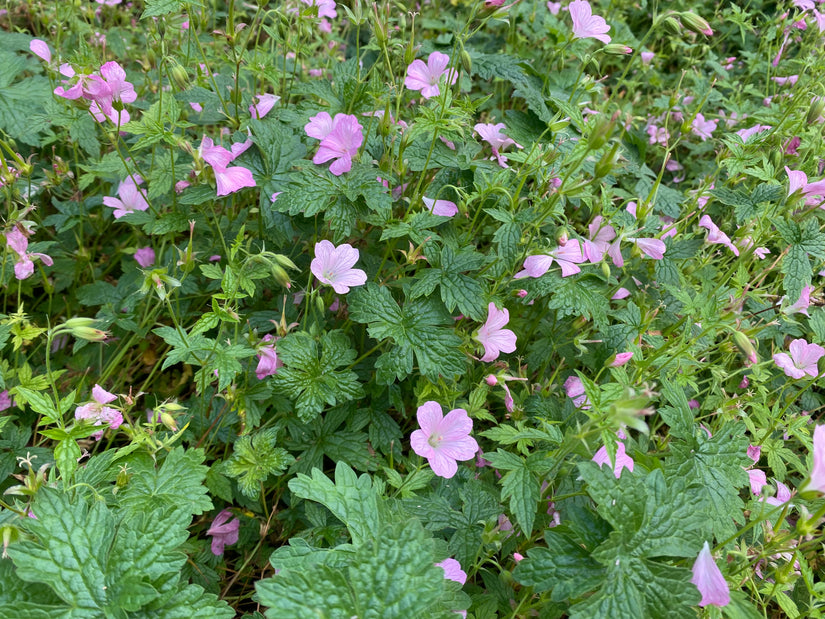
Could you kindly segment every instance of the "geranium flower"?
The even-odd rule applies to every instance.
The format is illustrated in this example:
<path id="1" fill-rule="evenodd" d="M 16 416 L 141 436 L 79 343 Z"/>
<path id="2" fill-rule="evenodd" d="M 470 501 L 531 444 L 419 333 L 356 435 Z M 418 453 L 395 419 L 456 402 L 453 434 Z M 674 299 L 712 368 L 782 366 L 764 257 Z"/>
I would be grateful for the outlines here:
<path id="1" fill-rule="evenodd" d="M 808 184 L 807 176 L 804 172 L 792 170 L 785 166 L 785 170 L 789 178 L 789 185 L 788 196 L 793 195 L 796 191 L 801 191 L 802 195 L 806 197 L 805 205 L 815 205 L 823 200 L 820 198 L 825 195 L 825 179 Z"/>
<path id="2" fill-rule="evenodd" d="M 135 250 L 134 258 L 141 268 L 148 268 L 154 264 L 156 257 L 153 248 L 149 247 L 145 247 Z"/>
<path id="3" fill-rule="evenodd" d="M 455 84 L 458 75 L 455 69 L 447 69 L 450 59 L 448 55 L 437 51 L 431 53 L 426 64 L 420 59 L 415 60 L 407 67 L 407 74 L 404 85 L 411 90 L 420 91 L 423 98 L 428 99 L 440 94 L 439 85 L 443 77 L 451 85 Z"/>
<path id="4" fill-rule="evenodd" d="M 441 405 L 434 401 L 427 401 L 417 409 L 417 418 L 420 429 L 413 432 L 410 438 L 411 447 L 416 454 L 427 459 L 434 473 L 445 478 L 452 478 L 457 471 L 457 461 L 472 460 L 479 448 L 475 439 L 470 436 L 472 428 L 472 420 L 464 409 L 453 409 L 444 417 Z"/>
<path id="5" fill-rule="evenodd" d="M 256 370 L 256 377 L 262 381 L 265 377 L 277 374 L 277 370 L 284 365 L 277 356 L 275 345 L 274 343 L 275 339 L 271 334 L 267 334 L 263 338 L 261 343 L 265 345 L 259 347 L 257 351 L 259 361 Z"/>
<path id="6" fill-rule="evenodd" d="M 15 277 L 19 280 L 24 280 L 31 276 L 34 271 L 34 264 L 32 258 L 38 258 L 45 264 L 49 266 L 53 266 L 53 261 L 51 257 L 42 253 L 30 253 L 27 251 L 28 247 L 28 237 L 15 225 L 11 230 L 5 233 L 6 242 L 8 247 L 18 254 L 18 259 L 14 266 Z"/>
<path id="7" fill-rule="evenodd" d="M 30 51 L 39 57 L 47 63 L 51 63 L 51 52 L 48 45 L 45 41 L 38 39 L 34 39 L 30 42 L 29 47 Z"/>
<path id="8" fill-rule="evenodd" d="M 564 387 L 567 396 L 571 398 L 574 406 L 583 410 L 587 410 L 591 408 L 589 400 L 585 392 L 583 381 L 577 375 L 572 375 L 565 380 Z"/>
<path id="9" fill-rule="evenodd" d="M 611 37 L 606 34 L 610 29 L 604 18 L 592 15 L 592 10 L 589 2 L 585 0 L 575 0 L 568 6 L 573 23 L 573 30 L 574 38 L 595 38 L 606 44 L 610 43 Z"/>
<path id="10" fill-rule="evenodd" d="M 509 321 L 509 310 L 505 309 L 499 310 L 491 301 L 488 306 L 488 318 L 484 325 L 480 328 L 475 338 L 484 347 L 485 353 L 480 361 L 491 362 L 498 358 L 501 352 L 510 353 L 516 351 L 516 336 L 513 331 L 503 328 Z"/>
<path id="11" fill-rule="evenodd" d="M 273 94 L 262 94 L 254 97 L 253 100 L 253 104 L 249 106 L 249 111 L 252 117 L 258 119 L 263 119 L 280 99 L 280 97 Z"/>
<path id="12" fill-rule="evenodd" d="M 333 18 L 337 17 L 336 4 L 333 0 L 300 0 L 309 7 L 318 7 L 318 17 L 321 18 L 327 17 L 328 18 Z"/>
<path id="13" fill-rule="evenodd" d="M 214 172 L 217 186 L 217 196 L 220 197 L 234 193 L 246 187 L 255 187 L 256 183 L 250 170 L 242 166 L 228 166 L 231 162 L 250 147 L 252 143 L 251 139 L 241 143 L 236 143 L 231 146 L 231 151 L 220 146 L 216 146 L 211 138 L 204 136 L 199 149 L 199 153 L 203 160 L 211 166 Z"/>
<path id="14" fill-rule="evenodd" d="M 691 125 L 693 133 L 704 141 L 712 137 L 712 133 L 717 127 L 718 120 L 705 120 L 703 114 L 697 113 Z"/>
<path id="15" fill-rule="evenodd" d="M 450 217 L 452 217 L 458 213 L 457 205 L 454 202 L 446 200 L 434 200 L 422 195 L 422 200 L 426 208 L 435 215 Z"/>
<path id="16" fill-rule="evenodd" d="M 584 240 L 584 253 L 590 263 L 596 263 L 601 262 L 610 245 L 610 243 L 616 236 L 615 228 L 608 224 L 603 226 L 603 217 L 599 215 L 588 225 L 589 239 Z"/>
<path id="17" fill-rule="evenodd" d="M 337 176 L 350 171 L 352 164 L 352 159 L 357 153 L 364 140 L 363 128 L 354 115 L 338 114 L 329 123 L 329 114 L 323 112 L 310 119 L 310 123 L 305 126 L 305 130 L 310 137 L 314 137 L 322 141 L 312 161 L 317 165 L 335 159 L 329 169 L 331 173 Z"/>
<path id="18" fill-rule="evenodd" d="M 75 419 L 88 420 L 93 422 L 93 425 L 98 426 L 106 423 L 112 429 L 117 429 L 123 422 L 122 414 L 119 410 L 106 405 L 117 399 L 117 396 L 105 390 L 96 383 L 92 391 L 93 402 L 89 402 L 76 408 L 75 413 Z"/>
<path id="19" fill-rule="evenodd" d="M 626 448 L 622 441 L 617 441 L 616 448 L 615 461 L 612 466 L 614 475 L 617 479 L 620 478 L 622 469 L 627 468 L 632 472 L 635 464 L 634 460 L 626 454 Z M 598 464 L 600 467 L 605 464 L 610 465 L 609 455 L 606 446 L 602 446 L 593 456 L 592 461 Z"/>
<path id="20" fill-rule="evenodd" d="M 809 344 L 805 339 L 794 339 L 789 346 L 790 356 L 786 353 L 777 353 L 773 355 L 773 359 L 777 366 L 783 370 L 787 376 L 796 379 L 803 378 L 806 374 L 814 378 L 820 374 L 817 365 L 820 358 L 825 355 L 825 348 L 816 344 Z"/>
<path id="21" fill-rule="evenodd" d="M 759 496 L 763 487 L 767 484 L 767 478 L 764 471 L 757 469 L 749 469 L 747 472 L 751 489 L 754 495 Z"/>
<path id="22" fill-rule="evenodd" d="M 146 211 L 149 207 L 144 191 L 141 191 L 138 187 L 142 182 L 141 176 L 136 175 L 128 177 L 120 183 L 117 190 L 119 198 L 108 196 L 103 197 L 103 204 L 108 207 L 115 209 L 114 214 L 115 220 L 135 211 Z"/>
<path id="23" fill-rule="evenodd" d="M 812 285 L 805 285 L 802 290 L 799 299 L 793 304 L 782 307 L 780 311 L 786 315 L 792 315 L 796 313 L 801 313 L 809 317 L 808 309 L 811 303 L 810 299 L 810 295 L 814 288 Z M 783 304 L 789 299 L 785 295 L 780 302 Z"/>
<path id="24" fill-rule="evenodd" d="M 529 256 L 524 263 L 524 269 L 516 274 L 513 278 L 518 279 L 526 277 L 540 277 L 546 273 L 552 265 L 554 261 L 558 263 L 564 277 L 579 273 L 581 269 L 576 265 L 586 261 L 580 242 L 576 239 L 571 239 L 564 246 L 560 246 L 547 254 Z"/>
<path id="25" fill-rule="evenodd" d="M 234 544 L 238 541 L 239 537 L 240 520 L 236 517 L 231 520 L 233 514 L 230 509 L 225 509 L 217 514 L 206 534 L 212 536 L 211 550 L 214 555 L 219 556 L 223 554 L 225 546 Z"/>
<path id="26" fill-rule="evenodd" d="M 443 568 L 445 580 L 446 579 L 452 580 L 461 584 L 465 584 L 467 579 L 467 574 L 462 570 L 459 562 L 456 559 L 448 558 L 443 561 L 434 565 L 441 568 Z"/>
<path id="27" fill-rule="evenodd" d="M 350 287 L 363 285 L 368 278 L 364 270 L 352 268 L 359 258 L 359 251 L 348 244 L 343 244 L 336 247 L 328 240 L 323 240 L 315 244 L 315 258 L 311 261 L 310 268 L 313 275 L 321 282 L 332 286 L 335 292 L 339 294 L 349 293 Z"/>
<path id="28" fill-rule="evenodd" d="M 503 123 L 494 124 L 490 123 L 479 123 L 474 126 L 474 130 L 480 135 L 482 139 L 490 144 L 495 158 L 501 167 L 508 167 L 506 164 L 507 159 L 500 151 L 512 145 L 518 148 L 524 148 L 512 139 L 505 135 L 503 131 L 507 126 Z"/>
<path id="29" fill-rule="evenodd" d="M 813 437 L 813 465 L 809 477 L 800 489 L 800 492 L 814 491 L 825 494 L 825 425 L 816 425 Z"/>
<path id="30" fill-rule="evenodd" d="M 692 568 L 693 576 L 691 581 L 699 590 L 702 595 L 702 599 L 698 606 L 704 607 L 710 605 L 723 607 L 730 603 L 730 591 L 726 581 L 714 560 L 706 540 Z"/>
<path id="31" fill-rule="evenodd" d="M 726 246 L 733 252 L 735 256 L 739 256 L 739 250 L 731 241 L 729 237 L 716 226 L 709 215 L 704 215 L 699 222 L 699 226 L 708 229 L 708 234 L 706 240 L 708 243 L 715 244 L 721 244 Z"/>

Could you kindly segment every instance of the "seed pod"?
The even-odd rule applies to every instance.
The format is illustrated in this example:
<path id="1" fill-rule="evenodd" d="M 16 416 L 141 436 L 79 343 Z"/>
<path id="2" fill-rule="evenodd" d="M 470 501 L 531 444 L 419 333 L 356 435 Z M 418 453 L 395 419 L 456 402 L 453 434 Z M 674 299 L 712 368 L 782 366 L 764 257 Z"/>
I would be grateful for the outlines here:
<path id="1" fill-rule="evenodd" d="M 472 60 L 469 53 L 464 49 L 462 49 L 460 55 L 461 63 L 464 70 L 469 76 L 472 72 Z"/>

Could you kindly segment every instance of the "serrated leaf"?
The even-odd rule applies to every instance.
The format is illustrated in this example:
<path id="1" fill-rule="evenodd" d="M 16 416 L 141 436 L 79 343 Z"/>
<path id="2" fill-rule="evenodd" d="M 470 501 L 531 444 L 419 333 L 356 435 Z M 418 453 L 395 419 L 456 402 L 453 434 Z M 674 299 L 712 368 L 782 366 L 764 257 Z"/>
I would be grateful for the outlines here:
<path id="1" fill-rule="evenodd" d="M 290 454 L 283 449 L 274 447 L 277 436 L 277 430 L 271 428 L 258 432 L 252 436 L 247 435 L 238 438 L 233 447 L 233 456 L 226 462 L 225 469 L 227 475 L 237 479 L 240 488 L 244 495 L 254 499 L 259 497 L 261 485 L 271 475 L 278 475 L 284 472 L 295 460 Z"/>

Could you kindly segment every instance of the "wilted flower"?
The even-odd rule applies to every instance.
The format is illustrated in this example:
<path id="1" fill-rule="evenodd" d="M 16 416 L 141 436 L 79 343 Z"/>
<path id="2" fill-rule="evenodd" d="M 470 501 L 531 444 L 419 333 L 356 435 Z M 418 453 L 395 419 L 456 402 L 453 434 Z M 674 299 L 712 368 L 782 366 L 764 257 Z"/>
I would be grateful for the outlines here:
<path id="1" fill-rule="evenodd" d="M 708 542 L 706 540 L 692 568 L 693 576 L 691 581 L 699 590 L 702 595 L 702 599 L 698 606 L 702 607 L 712 605 L 723 607 L 730 603 L 730 594 L 728 585 L 711 554 Z"/>
<path id="2" fill-rule="evenodd" d="M 488 306 L 488 318 L 484 325 L 480 328 L 475 338 L 484 347 L 485 353 L 480 361 L 491 362 L 498 358 L 501 352 L 510 353 L 516 351 L 516 336 L 513 331 L 503 328 L 509 321 L 509 310 L 505 309 L 499 310 L 491 301 Z"/>
<path id="3" fill-rule="evenodd" d="M 256 370 L 256 377 L 262 381 L 265 377 L 275 375 L 278 369 L 283 366 L 283 362 L 279 360 L 274 343 L 275 339 L 271 334 L 267 334 L 263 338 L 261 343 L 265 345 L 259 347 L 257 352 L 259 360 Z"/>
<path id="4" fill-rule="evenodd" d="M 231 520 L 232 514 L 231 509 L 225 509 L 217 514 L 206 534 L 212 536 L 211 550 L 214 555 L 219 556 L 223 554 L 225 546 L 234 544 L 238 541 L 239 537 L 240 520 L 236 517 Z"/>
<path id="5" fill-rule="evenodd" d="M 443 78 L 451 85 L 456 83 L 458 75 L 455 69 L 447 69 L 451 58 L 446 54 L 435 51 L 430 54 L 426 64 L 420 59 L 415 60 L 407 67 L 407 74 L 404 85 L 411 90 L 420 91 L 423 98 L 427 99 L 440 94 L 439 84 Z"/>
<path id="6" fill-rule="evenodd" d="M 781 368 L 787 376 L 796 379 L 803 378 L 806 374 L 814 378 L 820 374 L 817 365 L 820 358 L 825 355 L 825 348 L 815 344 L 809 344 L 805 339 L 794 339 L 789 346 L 790 354 L 784 353 L 777 353 L 773 355 L 773 359 L 777 366 Z"/>
<path id="7" fill-rule="evenodd" d="M 348 244 L 343 244 L 336 247 L 328 240 L 323 240 L 315 244 L 315 258 L 311 261 L 310 269 L 313 274 L 321 282 L 332 286 L 336 293 L 345 294 L 349 292 L 350 287 L 363 285 L 367 279 L 366 273 L 362 270 L 352 268 L 359 258 L 359 251 Z"/>
<path id="8" fill-rule="evenodd" d="M 418 407 L 417 418 L 420 429 L 413 432 L 410 438 L 411 447 L 416 454 L 427 459 L 434 473 L 445 478 L 452 478 L 457 471 L 457 461 L 472 460 L 479 448 L 475 439 L 470 436 L 472 428 L 472 420 L 464 409 L 453 409 L 444 417 L 441 405 L 434 401 L 429 401 Z"/>
<path id="9" fill-rule="evenodd" d="M 610 29 L 604 18 L 592 15 L 592 10 L 589 2 L 585 0 L 575 0 L 568 6 L 573 23 L 573 30 L 574 38 L 595 38 L 606 44 L 610 43 L 611 38 L 607 33 Z"/>

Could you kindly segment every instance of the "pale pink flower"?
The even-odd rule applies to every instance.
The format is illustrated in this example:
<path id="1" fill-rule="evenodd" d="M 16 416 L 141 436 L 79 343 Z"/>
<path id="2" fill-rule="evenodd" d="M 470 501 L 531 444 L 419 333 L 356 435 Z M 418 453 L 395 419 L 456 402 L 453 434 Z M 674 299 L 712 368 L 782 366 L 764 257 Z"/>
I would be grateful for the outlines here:
<path id="1" fill-rule="evenodd" d="M 793 75 L 785 77 L 779 77 L 777 76 L 770 78 L 779 85 L 791 85 L 791 86 L 795 85 L 798 79 L 799 75 Z"/>
<path id="2" fill-rule="evenodd" d="M 670 135 L 665 127 L 659 127 L 654 124 L 648 124 L 646 131 L 649 136 L 649 144 L 660 144 L 664 146 L 667 146 Z"/>
<path id="3" fill-rule="evenodd" d="M 794 339 L 789 346 L 790 354 L 784 353 L 778 353 L 773 355 L 773 359 L 777 366 L 783 370 L 787 376 L 796 379 L 800 379 L 808 375 L 815 378 L 819 375 L 818 364 L 819 359 L 825 355 L 825 348 L 815 344 L 809 344 L 805 339 Z"/>
<path id="4" fill-rule="evenodd" d="M 445 579 L 452 580 L 461 584 L 465 584 L 467 579 L 467 574 L 462 570 L 459 562 L 456 559 L 448 558 L 443 561 L 435 564 L 438 567 L 442 568 L 445 574 Z"/>
<path id="5" fill-rule="evenodd" d="M 709 545 L 706 540 L 692 568 L 693 576 L 691 581 L 699 590 L 702 595 L 702 599 L 698 606 L 704 607 L 710 605 L 723 607 L 730 603 L 730 592 L 727 582 L 716 564 L 710 551 Z"/>
<path id="6" fill-rule="evenodd" d="M 422 195 L 422 200 L 426 208 L 435 215 L 441 216 L 452 217 L 458 213 L 457 205 L 454 202 L 446 200 L 434 200 Z"/>
<path id="7" fill-rule="evenodd" d="M 749 458 L 753 460 L 754 464 L 757 464 L 761 456 L 761 446 L 749 445 L 747 449 L 747 454 Z M 744 387 L 740 388 L 747 388 L 747 383 Z M 746 378 L 742 380 L 746 380 Z"/>
<path id="8" fill-rule="evenodd" d="M 475 338 L 484 347 L 485 353 L 480 361 L 491 362 L 498 358 L 501 352 L 510 353 L 516 351 L 516 336 L 513 331 L 503 328 L 509 321 L 509 310 L 505 309 L 499 310 L 491 301 L 488 306 L 488 318 L 486 322 L 479 330 Z"/>
<path id="9" fill-rule="evenodd" d="M 495 158 L 501 167 L 508 167 L 506 164 L 507 158 L 500 152 L 509 146 L 514 146 L 521 149 L 524 148 L 502 132 L 507 126 L 503 123 L 494 124 L 490 123 L 479 123 L 474 126 L 474 130 L 481 136 L 481 138 L 490 144 Z"/>
<path id="10" fill-rule="evenodd" d="M 217 196 L 220 197 L 234 193 L 246 187 L 255 187 L 256 183 L 250 170 L 242 166 L 228 166 L 232 161 L 250 147 L 252 143 L 251 138 L 242 143 L 236 143 L 231 146 L 231 151 L 221 146 L 216 146 L 211 138 L 204 136 L 199 149 L 199 153 L 203 160 L 211 166 L 214 172 L 217 186 Z"/>
<path id="11" fill-rule="evenodd" d="M 323 240 L 315 244 L 315 258 L 311 261 L 310 268 L 313 275 L 324 284 L 331 285 L 337 294 L 345 294 L 349 292 L 350 287 L 363 285 L 368 278 L 364 270 L 352 268 L 359 259 L 359 251 L 348 244 L 343 244 L 336 247 L 328 240 Z"/>
<path id="12" fill-rule="evenodd" d="M 592 10 L 589 2 L 585 0 L 575 0 L 568 6 L 573 23 L 573 30 L 574 38 L 595 38 L 606 44 L 610 43 L 611 38 L 607 33 L 610 29 L 604 18 L 592 15 Z"/>
<path id="13" fill-rule="evenodd" d="M 796 302 L 781 309 L 782 313 L 786 315 L 791 315 L 797 313 L 801 313 L 807 316 L 810 316 L 807 310 L 810 306 L 810 295 L 814 288 L 812 285 L 807 285 L 803 287 L 800 297 Z M 782 302 L 788 301 L 786 296 L 782 298 Z"/>
<path id="14" fill-rule="evenodd" d="M 813 464 L 811 470 L 810 476 L 800 489 L 800 492 L 814 491 L 825 494 L 825 425 L 816 425 L 813 437 Z"/>
<path id="15" fill-rule="evenodd" d="M 623 287 L 621 287 L 612 295 L 611 300 L 621 300 L 630 296 L 631 292 L 627 289 Z"/>
<path id="16" fill-rule="evenodd" d="M 42 253 L 28 253 L 28 238 L 17 226 L 13 226 L 5 235 L 7 246 L 14 251 L 19 256 L 14 266 L 14 270 L 16 279 L 21 280 L 26 279 L 32 275 L 34 271 L 34 264 L 32 258 L 38 258 L 48 266 L 53 266 L 53 261 L 51 257 Z"/>
<path id="17" fill-rule="evenodd" d="M 45 41 L 38 39 L 34 39 L 30 42 L 29 47 L 30 51 L 39 57 L 47 63 L 51 63 L 51 52 L 48 45 Z"/>
<path id="18" fill-rule="evenodd" d="M 141 268 L 147 268 L 154 265 L 156 257 L 155 252 L 152 247 L 144 247 L 136 250 L 134 256 L 134 258 Z"/>
<path id="19" fill-rule="evenodd" d="M 577 265 L 586 261 L 581 244 L 577 239 L 571 239 L 564 245 L 546 254 L 530 256 L 524 261 L 524 269 L 513 277 L 517 279 L 528 277 L 538 278 L 546 273 L 552 265 L 554 261 L 557 262 L 562 272 L 562 278 L 581 272 Z"/>
<path id="20" fill-rule="evenodd" d="M 771 126 L 765 125 L 760 125 L 758 124 L 751 127 L 737 131 L 736 133 L 745 143 L 752 136 L 765 131 L 771 129 Z"/>
<path id="21" fill-rule="evenodd" d="M 655 54 L 656 53 L 648 51 L 644 51 L 639 54 L 644 65 L 649 65 L 653 58 L 654 58 Z"/>
<path id="22" fill-rule="evenodd" d="M 422 98 L 427 99 L 440 95 L 439 85 L 443 77 L 451 85 L 455 84 L 458 76 L 456 69 L 447 69 L 451 58 L 446 54 L 435 51 L 430 54 L 426 64 L 420 59 L 414 60 L 408 67 L 404 84 L 409 90 L 421 91 Z"/>
<path id="23" fill-rule="evenodd" d="M 615 230 L 610 224 L 603 224 L 603 217 L 600 215 L 595 217 L 588 227 L 589 235 L 589 239 L 583 241 L 584 249 L 584 253 L 590 263 L 600 263 L 609 247 L 611 241 L 615 238 L 616 234 Z"/>
<path id="24" fill-rule="evenodd" d="M 623 352 L 614 354 L 614 359 L 609 363 L 609 367 L 620 367 L 626 364 L 633 356 L 634 352 Z"/>
<path id="25" fill-rule="evenodd" d="M 589 400 L 585 392 L 583 381 L 577 375 L 572 375 L 566 379 L 563 386 L 568 397 L 572 399 L 573 405 L 583 410 L 587 410 L 591 408 Z"/>
<path id="26" fill-rule="evenodd" d="M 790 501 L 791 499 L 791 491 L 787 486 L 776 479 L 776 484 L 777 488 L 775 496 L 770 496 L 760 499 L 773 506 L 781 506 Z"/>
<path id="27" fill-rule="evenodd" d="M 253 104 L 249 106 L 249 112 L 253 118 L 261 119 L 266 116 L 280 99 L 280 97 L 273 94 L 262 94 L 254 97 L 253 100 Z"/>
<path id="28" fill-rule="evenodd" d="M 822 196 L 825 196 L 825 179 L 808 184 L 807 176 L 804 172 L 792 170 L 785 166 L 785 170 L 789 178 L 789 188 L 788 195 L 790 196 L 796 192 L 801 190 L 802 195 L 806 197 L 805 205 L 815 205 L 822 201 Z"/>
<path id="29" fill-rule="evenodd" d="M 558 15 L 562 7 L 560 2 L 555 2 L 548 0 L 547 7 L 551 14 L 555 16 Z"/>
<path id="30" fill-rule="evenodd" d="M 628 237 L 625 239 L 632 242 L 647 256 L 656 260 L 661 260 L 666 252 L 666 245 L 662 240 L 653 238 L 640 238 Z M 622 264 L 618 264 L 614 256 L 611 254 L 618 267 Z"/>
<path id="31" fill-rule="evenodd" d="M 274 343 L 275 339 L 270 333 L 263 337 L 261 344 L 264 344 L 258 348 L 257 352 L 259 360 L 256 370 L 256 377 L 262 381 L 265 377 L 277 374 L 277 370 L 284 365 L 277 356 L 275 345 Z"/>
<path id="32" fill-rule="evenodd" d="M 337 17 L 336 4 L 333 0 L 300 0 L 309 7 L 318 7 L 318 18 L 333 18 Z"/>
<path id="33" fill-rule="evenodd" d="M 211 550 L 214 555 L 219 556 L 223 554 L 225 546 L 237 543 L 239 536 L 240 520 L 236 517 L 230 520 L 233 516 L 231 509 L 225 509 L 217 514 L 206 534 L 212 536 Z"/>
<path id="34" fill-rule="evenodd" d="M 116 400 L 117 396 L 106 391 L 96 383 L 92 391 L 93 402 L 90 402 L 76 408 L 75 413 L 75 418 L 78 419 L 92 421 L 96 427 L 105 423 L 112 429 L 117 429 L 123 422 L 122 412 L 106 405 Z"/>
<path id="35" fill-rule="evenodd" d="M 751 489 L 754 495 L 759 496 L 763 487 L 767 484 L 767 479 L 764 471 L 757 469 L 749 469 L 747 472 Z"/>
<path id="36" fill-rule="evenodd" d="M 706 240 L 708 243 L 715 244 L 721 244 L 726 246 L 733 252 L 735 256 L 739 256 L 739 250 L 731 241 L 729 237 L 716 226 L 709 215 L 704 215 L 699 222 L 699 226 L 708 229 L 708 234 Z"/>
<path id="37" fill-rule="evenodd" d="M 621 441 L 617 441 L 616 446 L 615 461 L 612 466 L 614 475 L 617 479 L 620 478 L 622 469 L 626 468 L 632 472 L 635 464 L 634 460 L 626 454 L 626 450 L 625 446 Z M 601 467 L 605 464 L 611 465 L 606 445 L 602 446 L 593 456 L 592 461 L 596 463 Z"/>
<path id="38" fill-rule="evenodd" d="M 434 473 L 445 478 L 452 478 L 457 471 L 457 461 L 472 460 L 479 449 L 476 440 L 470 436 L 473 422 L 464 409 L 453 409 L 444 417 L 441 405 L 434 401 L 427 401 L 417 409 L 417 418 L 420 429 L 413 432 L 410 438 L 411 447 L 416 454 L 427 459 Z"/>
<path id="39" fill-rule="evenodd" d="M 140 176 L 135 175 L 128 177 L 119 184 L 117 191 L 119 198 L 108 196 L 103 197 L 103 204 L 108 207 L 114 208 L 114 218 L 118 219 L 128 214 L 138 211 L 145 211 L 149 208 L 149 204 L 146 199 L 145 192 L 138 187 L 143 182 Z"/>
<path id="40" fill-rule="evenodd" d="M 712 133 L 717 127 L 718 120 L 705 120 L 703 114 L 697 113 L 691 125 L 693 133 L 703 141 L 704 141 L 712 137 Z"/>
<path id="41" fill-rule="evenodd" d="M 352 158 L 356 155 L 364 140 L 363 129 L 354 115 L 342 114 L 337 114 L 329 125 L 329 114 L 322 112 L 310 120 L 305 129 L 308 135 L 321 139 L 320 146 L 312 161 L 317 165 L 335 159 L 329 169 L 332 174 L 338 176 L 351 170 L 352 164 Z"/>
<path id="42" fill-rule="evenodd" d="M 7 389 L 2 391 L 0 391 L 0 411 L 4 411 L 10 408 L 13 404 L 12 400 Z"/>

